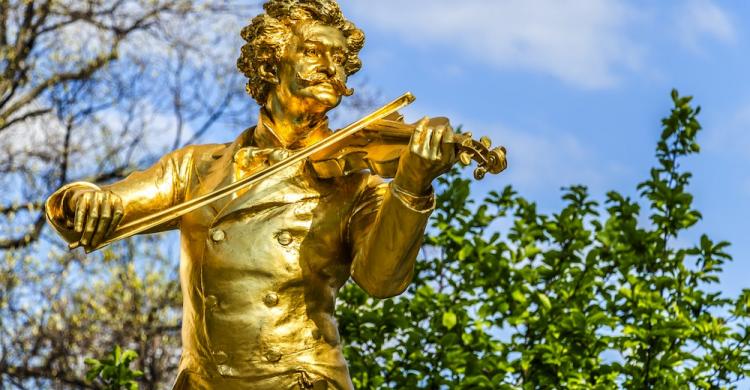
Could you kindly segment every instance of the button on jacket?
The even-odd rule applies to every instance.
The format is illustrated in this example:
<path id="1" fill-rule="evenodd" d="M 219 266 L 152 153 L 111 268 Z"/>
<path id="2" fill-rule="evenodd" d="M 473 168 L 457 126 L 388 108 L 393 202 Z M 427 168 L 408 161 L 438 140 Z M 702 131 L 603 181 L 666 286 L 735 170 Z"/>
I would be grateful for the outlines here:
<path id="1" fill-rule="evenodd" d="M 232 380 L 233 387 L 258 389 L 272 377 L 275 388 L 306 388 L 308 384 L 325 382 L 329 388 L 350 389 L 352 385 L 341 349 L 336 322 L 333 317 L 336 293 L 350 276 L 372 296 L 385 297 L 401 294 L 411 280 L 415 261 L 428 217 L 434 207 L 434 197 L 407 198 L 398 194 L 379 178 L 363 172 L 332 179 L 318 179 L 305 162 L 301 162 L 260 183 L 188 214 L 150 232 L 179 229 L 181 233 L 180 281 L 184 299 L 182 334 L 183 351 L 177 388 L 196 379 L 211 389 Z M 152 167 L 132 174 L 120 182 L 100 187 L 121 196 L 125 207 L 124 223 L 205 194 L 238 180 L 284 157 L 294 150 L 309 145 L 331 133 L 325 122 L 305 140 L 285 148 L 260 116 L 259 125 L 245 131 L 231 144 L 189 146 L 166 155 Z M 99 187 L 80 182 L 67 185 L 51 196 L 47 204 L 48 219 L 69 243 L 78 239 L 66 226 L 65 197 L 73 189 Z"/>

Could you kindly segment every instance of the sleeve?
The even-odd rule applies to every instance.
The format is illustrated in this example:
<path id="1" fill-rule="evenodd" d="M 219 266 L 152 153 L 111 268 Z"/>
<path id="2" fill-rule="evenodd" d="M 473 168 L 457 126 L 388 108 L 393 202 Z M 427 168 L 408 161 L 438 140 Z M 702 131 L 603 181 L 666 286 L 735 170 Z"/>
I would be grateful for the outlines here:
<path id="1" fill-rule="evenodd" d="M 380 298 L 392 297 L 401 293 L 407 288 L 413 277 L 416 259 L 423 240 L 424 231 L 429 217 L 435 206 L 435 197 L 431 189 L 428 196 L 415 196 L 402 190 L 390 183 L 383 182 L 380 178 L 373 176 L 368 180 L 356 202 L 349 220 L 347 236 L 351 247 L 353 261 L 351 274 L 356 283 L 371 295 Z"/>
<path id="2" fill-rule="evenodd" d="M 99 186 L 86 182 L 75 182 L 64 186 L 51 195 L 46 202 L 46 213 L 48 221 L 59 234 L 69 243 L 77 241 L 80 235 L 73 230 L 73 223 L 75 210 L 70 210 L 67 206 L 68 200 L 76 191 L 87 190 L 98 190 L 109 191 L 119 196 L 123 201 L 124 213 L 120 225 L 126 224 L 144 216 L 182 202 L 187 189 L 192 163 L 192 148 L 186 148 L 168 154 L 163 157 L 154 165 L 144 170 L 135 172 L 118 182 L 108 185 Z M 148 231 L 153 232 L 174 229 L 178 226 L 178 221 L 172 221 L 164 225 L 159 226 Z"/>

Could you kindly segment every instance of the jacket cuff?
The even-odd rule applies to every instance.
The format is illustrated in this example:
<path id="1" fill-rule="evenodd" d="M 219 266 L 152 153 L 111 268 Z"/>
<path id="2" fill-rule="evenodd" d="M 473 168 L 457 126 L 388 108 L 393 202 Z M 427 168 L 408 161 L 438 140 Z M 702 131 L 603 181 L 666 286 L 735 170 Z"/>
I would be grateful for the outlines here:
<path id="1" fill-rule="evenodd" d="M 403 189 L 391 181 L 389 184 L 391 194 L 401 202 L 405 206 L 409 209 L 418 213 L 430 214 L 435 208 L 436 204 L 434 191 L 432 187 L 430 187 L 428 195 L 416 195 Z"/>

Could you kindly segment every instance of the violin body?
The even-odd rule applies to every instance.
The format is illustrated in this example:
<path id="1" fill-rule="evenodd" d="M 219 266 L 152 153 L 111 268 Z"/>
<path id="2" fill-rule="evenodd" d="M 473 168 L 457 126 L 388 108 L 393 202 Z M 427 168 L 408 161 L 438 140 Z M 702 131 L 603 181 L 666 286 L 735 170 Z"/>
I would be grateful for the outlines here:
<path id="1" fill-rule="evenodd" d="M 374 174 L 384 178 L 394 178 L 402 152 L 408 145 L 417 124 L 405 124 L 402 116 L 396 112 L 395 114 L 377 121 L 328 149 L 311 156 L 309 160 L 313 169 L 320 178 L 333 178 L 368 169 Z M 475 179 L 482 179 L 487 172 L 500 173 L 507 167 L 506 152 L 503 147 L 490 149 L 491 142 L 485 137 L 477 141 L 473 140 L 471 133 L 456 134 L 445 142 L 455 144 L 457 158 L 464 165 L 468 165 L 473 160 L 479 164 L 474 173 Z M 430 118 L 429 126 L 448 124 L 448 119 L 443 117 Z"/>

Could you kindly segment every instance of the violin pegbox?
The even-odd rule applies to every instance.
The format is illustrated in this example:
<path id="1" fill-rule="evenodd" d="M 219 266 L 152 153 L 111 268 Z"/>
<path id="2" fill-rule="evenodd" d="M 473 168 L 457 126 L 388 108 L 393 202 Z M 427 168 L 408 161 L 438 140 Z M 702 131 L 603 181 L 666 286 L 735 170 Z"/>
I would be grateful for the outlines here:
<path id="1" fill-rule="evenodd" d="M 502 146 L 491 149 L 491 140 L 487 137 L 481 137 L 479 141 L 474 140 L 471 133 L 466 133 L 462 134 L 456 134 L 458 149 L 458 160 L 464 166 L 468 166 L 472 160 L 476 161 L 478 165 L 474 171 L 474 179 L 479 180 L 484 178 L 487 172 L 494 174 L 498 174 L 507 168 L 506 149 Z"/>

